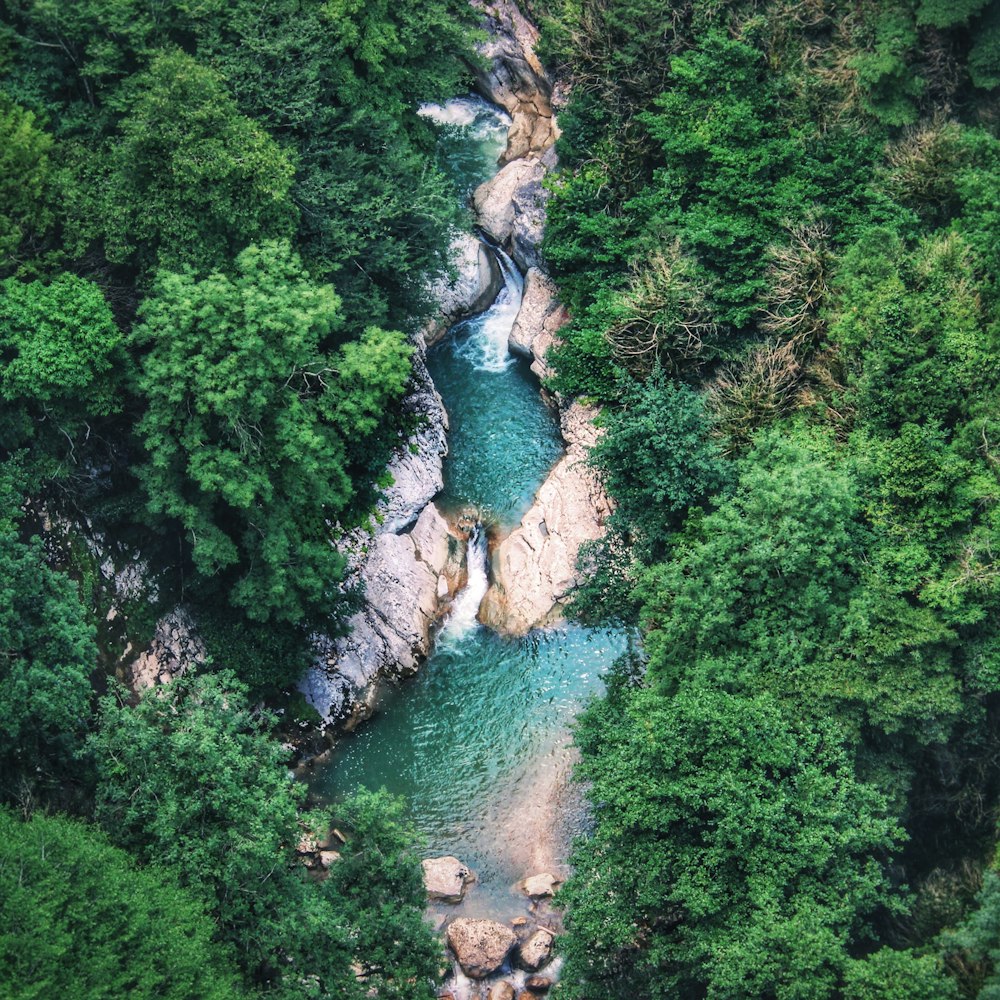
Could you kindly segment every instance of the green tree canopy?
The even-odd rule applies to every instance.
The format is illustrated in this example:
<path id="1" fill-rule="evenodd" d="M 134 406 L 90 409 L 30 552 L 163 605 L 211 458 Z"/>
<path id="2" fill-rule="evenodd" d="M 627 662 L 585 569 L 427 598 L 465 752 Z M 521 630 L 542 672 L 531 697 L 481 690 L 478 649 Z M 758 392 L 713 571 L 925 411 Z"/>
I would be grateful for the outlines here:
<path id="1" fill-rule="evenodd" d="M 126 996 L 144 1000 L 233 1000 L 242 995 L 229 953 L 212 941 L 214 926 L 194 897 L 178 887 L 172 876 L 156 868 L 137 868 L 133 857 L 109 844 L 101 832 L 78 821 L 36 814 L 24 822 L 0 807 L 0 978 L 5 998 L 16 1000 L 63 996 L 75 1000 L 115 1000 Z"/>
<path id="2" fill-rule="evenodd" d="M 134 336 L 134 345 L 145 350 L 138 388 L 148 406 L 138 428 L 150 457 L 139 470 L 151 512 L 178 519 L 190 539 L 195 567 L 205 578 L 228 572 L 231 600 L 252 618 L 302 622 L 315 607 L 332 598 L 344 561 L 331 544 L 331 528 L 356 498 L 351 461 L 378 451 L 378 432 L 389 425 L 388 405 L 402 395 L 410 373 L 410 350 L 401 335 L 370 328 L 359 343 L 331 348 L 340 325 L 340 302 L 332 287 L 314 284 L 286 243 L 247 248 L 237 259 L 235 278 L 217 273 L 200 281 L 190 274 L 161 274 Z"/>
<path id="3" fill-rule="evenodd" d="M 363 797 L 343 809 L 358 831 L 344 852 L 344 870 L 320 884 L 309 877 L 295 851 L 304 826 L 318 827 L 330 817 L 302 813 L 303 786 L 293 783 L 285 765 L 286 751 L 264 731 L 269 720 L 248 710 L 245 690 L 229 673 L 182 679 L 148 692 L 134 709 L 109 696 L 102 704 L 101 730 L 89 740 L 98 775 L 97 817 L 114 841 L 144 859 L 172 868 L 184 886 L 198 894 L 217 921 L 221 938 L 232 945 L 245 976 L 288 998 L 327 995 L 362 1000 L 370 986 L 357 980 L 351 966 L 356 963 L 384 987 L 386 997 L 431 996 L 438 955 L 429 930 L 421 921 L 422 892 L 417 858 L 406 848 L 413 836 L 401 823 L 400 806 L 383 796 Z"/>
<path id="4" fill-rule="evenodd" d="M 569 997 L 667 998 L 676 996 L 826 998 L 832 995 L 849 960 L 851 944 L 863 934 L 866 916 L 887 900 L 888 886 L 881 866 L 901 836 L 878 789 L 858 781 L 841 735 L 831 723 L 793 723 L 768 695 L 735 695 L 694 684 L 669 700 L 644 689 L 625 689 L 613 700 L 594 704 L 584 715 L 576 736 L 585 759 L 580 776 L 592 782 L 598 824 L 595 836 L 574 853 L 576 872 L 563 893 L 570 933 L 563 982 Z"/>
<path id="5" fill-rule="evenodd" d="M 115 103 L 124 113 L 117 138 L 112 142 L 103 220 L 110 260 L 138 262 L 143 268 L 191 266 L 202 271 L 225 265 L 249 243 L 292 234 L 296 216 L 288 195 L 295 169 L 288 156 L 258 124 L 242 115 L 218 74 L 176 49 L 155 56 L 146 72 L 131 78 L 115 96 Z"/>
<path id="6" fill-rule="evenodd" d="M 100 289 L 92 282 L 64 273 L 51 282 L 34 281 L 27 283 L 12 278 L 0 283 L 0 396 L 7 405 L 7 418 L 0 427 L 0 447 L 11 448 L 21 443 L 20 438 L 40 437 L 52 447 L 73 447 L 73 440 L 88 421 L 102 418 L 121 408 L 122 377 L 127 364 L 123 336 Z"/>

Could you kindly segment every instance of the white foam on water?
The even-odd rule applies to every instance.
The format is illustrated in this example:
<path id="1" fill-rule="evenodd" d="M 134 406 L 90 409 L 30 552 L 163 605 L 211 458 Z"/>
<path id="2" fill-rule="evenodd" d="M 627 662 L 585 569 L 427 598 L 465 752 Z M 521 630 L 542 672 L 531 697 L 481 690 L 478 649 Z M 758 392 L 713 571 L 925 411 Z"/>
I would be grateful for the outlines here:
<path id="1" fill-rule="evenodd" d="M 513 261 L 501 249 L 491 246 L 490 250 L 496 254 L 504 279 L 504 285 L 494 302 L 485 312 L 468 320 L 456 327 L 456 354 L 466 360 L 478 371 L 499 373 L 507 370 L 515 361 L 509 350 L 509 338 L 522 301 L 524 280 Z"/>
<path id="2" fill-rule="evenodd" d="M 475 630 L 479 625 L 477 617 L 480 604 L 488 588 L 488 544 L 486 534 L 481 524 L 477 524 L 470 535 L 467 551 L 468 583 L 456 597 L 438 638 L 438 644 L 453 642 Z"/>

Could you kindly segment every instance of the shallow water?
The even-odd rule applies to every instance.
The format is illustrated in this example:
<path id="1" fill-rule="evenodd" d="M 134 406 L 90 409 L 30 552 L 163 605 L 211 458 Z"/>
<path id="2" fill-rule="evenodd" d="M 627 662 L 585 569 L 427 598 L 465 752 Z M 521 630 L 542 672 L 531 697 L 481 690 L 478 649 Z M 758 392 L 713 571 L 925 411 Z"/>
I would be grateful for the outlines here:
<path id="1" fill-rule="evenodd" d="M 475 870 L 480 882 L 468 893 L 462 912 L 504 919 L 523 911 L 524 897 L 512 891 L 513 884 L 527 876 L 562 864 L 570 839 L 584 821 L 577 798 L 567 781 L 572 761 L 566 730 L 585 696 L 601 690 L 601 673 L 625 648 L 621 635 L 586 630 L 573 625 L 537 631 L 520 640 L 506 640 L 480 625 L 469 632 L 442 636 L 434 653 L 415 678 L 387 692 L 379 715 L 339 745 L 312 784 L 313 791 L 333 800 L 360 785 L 372 788 L 383 786 L 407 797 L 429 855 L 454 854 Z"/>
<path id="2" fill-rule="evenodd" d="M 441 907 L 448 912 L 504 920 L 524 912 L 526 899 L 512 887 L 519 880 L 540 871 L 563 868 L 572 836 L 582 829 L 585 813 L 578 789 L 569 782 L 573 759 L 568 728 L 586 698 L 602 689 L 601 675 L 626 648 L 624 635 L 568 624 L 533 632 L 523 639 L 505 639 L 476 622 L 475 613 L 486 587 L 486 539 L 481 534 L 469 548 L 470 582 L 439 629 L 434 653 L 414 678 L 384 693 L 378 715 L 338 745 L 309 781 L 313 795 L 332 802 L 359 786 L 384 787 L 407 798 L 429 855 L 454 854 L 474 869 L 479 880 L 459 907 Z M 449 454 L 445 464 L 445 490 L 436 502 L 444 510 L 475 506 L 493 537 L 515 528 L 563 448 L 554 413 L 544 405 L 527 361 L 510 356 L 506 342 L 520 302 L 522 282 L 513 265 L 500 254 L 507 281 L 496 302 L 485 313 L 456 325 L 428 357 L 428 365 L 450 417 Z M 424 111 L 442 126 L 442 159 L 456 174 L 457 186 L 466 193 L 494 173 L 508 127 L 497 111 L 478 99 L 462 99 Z"/>

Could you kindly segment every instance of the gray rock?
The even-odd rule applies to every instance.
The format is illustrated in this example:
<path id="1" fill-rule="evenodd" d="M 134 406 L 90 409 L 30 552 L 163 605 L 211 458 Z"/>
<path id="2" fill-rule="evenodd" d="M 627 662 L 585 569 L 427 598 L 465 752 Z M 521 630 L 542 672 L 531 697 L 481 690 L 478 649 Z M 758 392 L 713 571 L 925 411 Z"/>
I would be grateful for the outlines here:
<path id="1" fill-rule="evenodd" d="M 475 881 L 475 877 L 469 868 L 453 855 L 423 860 L 422 865 L 425 888 L 429 898 L 452 903 L 460 902 L 464 896 L 467 885 Z"/>
<path id="2" fill-rule="evenodd" d="M 541 182 L 555 159 L 546 157 L 514 160 L 502 168 L 495 177 L 481 185 L 474 193 L 473 202 L 478 222 L 485 232 L 495 241 L 506 248 L 522 271 L 541 265 L 540 246 L 544 232 L 546 204 L 549 196 Z"/>
<path id="3" fill-rule="evenodd" d="M 203 642 L 196 632 L 194 621 L 185 607 L 178 606 L 158 621 L 150 644 L 137 658 L 130 667 L 131 685 L 136 692 L 140 692 L 159 683 L 166 683 L 205 661 L 207 653 Z"/>
<path id="4" fill-rule="evenodd" d="M 543 929 L 538 929 L 524 942 L 519 946 L 517 959 L 519 966 L 534 973 L 550 961 L 554 936 L 550 931 Z"/>
<path id="5" fill-rule="evenodd" d="M 480 45 L 480 52 L 485 58 L 484 64 L 475 70 L 477 89 L 490 100 L 506 109 L 512 118 L 507 148 L 501 159 L 502 163 L 541 152 L 553 144 L 559 133 L 551 107 L 552 88 L 548 76 L 534 52 L 538 39 L 538 30 L 521 12 L 514 0 L 473 0 L 473 4 L 484 13 L 486 40 Z"/>
<path id="6" fill-rule="evenodd" d="M 483 979 L 501 967 L 517 941 L 514 933 L 509 927 L 495 921 L 479 919 L 460 918 L 449 924 L 447 931 L 447 941 L 466 975 L 475 979 Z"/>
<path id="7" fill-rule="evenodd" d="M 459 232 L 454 235 L 451 245 L 451 255 L 457 274 L 455 279 L 443 278 L 430 287 L 430 293 L 437 305 L 437 314 L 426 327 L 423 334 L 425 343 L 429 346 L 439 340 L 452 325 L 462 319 L 485 309 L 492 303 L 503 284 L 503 278 L 495 257 L 482 242 L 470 233 Z"/>
<path id="8" fill-rule="evenodd" d="M 442 575 L 458 583 L 465 543 L 452 535 L 447 523 L 432 503 L 425 506 L 411 529 L 399 534 L 384 530 L 373 537 L 367 536 L 356 577 L 365 587 L 365 606 L 349 620 L 349 634 L 336 640 L 321 636 L 313 637 L 318 662 L 300 683 L 300 688 L 328 723 L 346 721 L 348 730 L 372 713 L 378 684 L 382 678 L 411 675 L 430 651 L 430 628 L 444 609 L 437 584 Z"/>
<path id="9" fill-rule="evenodd" d="M 418 350 L 413 359 L 412 388 L 402 404 L 407 421 L 416 427 L 411 436 L 394 451 L 387 469 L 392 481 L 378 507 L 377 516 L 380 533 L 397 533 L 415 523 L 420 514 L 443 487 L 443 461 L 448 451 L 447 433 L 448 423 L 446 411 L 427 369 L 423 352 Z"/>
<path id="10" fill-rule="evenodd" d="M 509 339 L 509 346 L 512 351 L 532 359 L 531 369 L 540 380 L 548 377 L 552 372 L 546 362 L 547 353 L 557 338 L 558 332 L 568 319 L 568 314 L 559 301 L 556 287 L 549 277 L 537 267 L 530 267 L 526 274 L 521 306 L 513 325 Z"/>

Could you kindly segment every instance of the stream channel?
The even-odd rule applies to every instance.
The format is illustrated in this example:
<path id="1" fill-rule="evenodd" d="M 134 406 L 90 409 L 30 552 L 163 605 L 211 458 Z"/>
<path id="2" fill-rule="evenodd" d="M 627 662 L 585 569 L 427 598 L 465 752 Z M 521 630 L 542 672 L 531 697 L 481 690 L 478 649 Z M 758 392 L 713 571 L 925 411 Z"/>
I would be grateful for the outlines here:
<path id="1" fill-rule="evenodd" d="M 507 921 L 525 912 L 526 898 L 513 887 L 518 880 L 542 871 L 564 872 L 570 841 L 586 821 L 579 790 L 568 782 L 572 766 L 569 727 L 586 696 L 601 689 L 601 675 L 626 647 L 623 635 L 566 624 L 536 631 L 521 639 L 506 639 L 478 623 L 475 616 L 487 585 L 487 531 L 494 540 L 515 528 L 562 449 L 556 416 L 544 403 L 527 361 L 510 355 L 506 342 L 520 303 L 523 280 L 512 262 L 496 249 L 506 282 L 493 305 L 485 312 L 455 325 L 428 354 L 428 366 L 450 417 L 449 454 L 444 467 L 445 489 L 436 502 L 445 515 L 474 506 L 487 529 L 474 533 L 469 546 L 469 584 L 456 598 L 437 635 L 434 651 L 415 678 L 385 691 L 376 717 L 342 740 L 309 781 L 312 794 L 331 802 L 359 786 L 384 787 L 407 798 L 427 856 L 456 855 L 479 877 L 460 905 L 441 907 L 450 913 Z M 440 127 L 440 157 L 464 196 L 495 173 L 510 122 L 502 112 L 478 98 L 461 98 L 423 110 Z"/>

